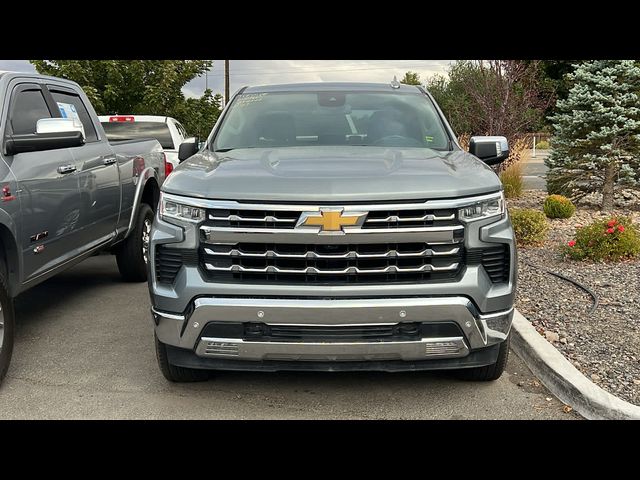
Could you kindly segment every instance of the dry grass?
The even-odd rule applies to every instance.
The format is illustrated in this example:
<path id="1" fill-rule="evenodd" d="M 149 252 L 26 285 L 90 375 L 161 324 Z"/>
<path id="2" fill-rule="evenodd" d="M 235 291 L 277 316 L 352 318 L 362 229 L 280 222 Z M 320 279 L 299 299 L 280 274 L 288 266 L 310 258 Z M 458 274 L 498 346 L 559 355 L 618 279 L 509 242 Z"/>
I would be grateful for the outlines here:
<path id="1" fill-rule="evenodd" d="M 471 135 L 467 134 L 463 134 L 458 137 L 458 141 L 463 151 L 468 151 L 469 147 L 469 142 Z"/>
<path id="2" fill-rule="evenodd" d="M 500 171 L 503 171 L 507 169 L 512 165 L 520 163 L 524 160 L 524 157 L 529 155 L 528 149 L 528 145 L 525 138 L 518 138 L 513 142 L 509 145 L 510 149 L 510 154 L 508 158 L 500 165 Z"/>
<path id="3" fill-rule="evenodd" d="M 521 196 L 524 188 L 523 169 L 523 161 L 519 161 L 510 165 L 500 173 L 500 179 L 503 183 L 505 196 L 507 198 L 517 198 Z"/>

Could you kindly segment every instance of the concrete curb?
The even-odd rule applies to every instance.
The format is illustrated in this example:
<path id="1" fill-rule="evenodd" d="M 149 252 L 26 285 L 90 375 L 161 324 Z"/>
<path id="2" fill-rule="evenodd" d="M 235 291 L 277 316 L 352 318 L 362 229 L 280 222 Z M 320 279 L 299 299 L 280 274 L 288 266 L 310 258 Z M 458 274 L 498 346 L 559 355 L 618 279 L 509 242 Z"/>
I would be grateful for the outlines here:
<path id="1" fill-rule="evenodd" d="M 561 400 L 587 419 L 640 419 L 640 407 L 627 402 L 607 392 L 592 382 L 580 372 L 550 343 L 539 334 L 527 319 L 516 310 L 514 314 L 511 346 L 514 351 L 549 390 Z"/>

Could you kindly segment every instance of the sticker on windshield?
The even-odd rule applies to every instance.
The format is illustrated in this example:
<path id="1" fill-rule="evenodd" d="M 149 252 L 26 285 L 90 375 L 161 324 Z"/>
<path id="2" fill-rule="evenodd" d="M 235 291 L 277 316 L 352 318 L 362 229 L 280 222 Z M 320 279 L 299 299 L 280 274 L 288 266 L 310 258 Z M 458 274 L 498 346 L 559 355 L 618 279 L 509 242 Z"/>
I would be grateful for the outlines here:
<path id="1" fill-rule="evenodd" d="M 57 102 L 58 107 L 62 118 L 70 118 L 74 120 L 76 124 L 82 128 L 82 132 L 86 139 L 84 127 L 81 121 L 78 113 L 76 109 L 75 105 L 69 103 Z"/>
<path id="2" fill-rule="evenodd" d="M 243 106 L 262 101 L 267 94 L 268 93 L 258 93 L 256 94 L 244 94 L 239 96 L 235 101 L 238 106 Z"/>

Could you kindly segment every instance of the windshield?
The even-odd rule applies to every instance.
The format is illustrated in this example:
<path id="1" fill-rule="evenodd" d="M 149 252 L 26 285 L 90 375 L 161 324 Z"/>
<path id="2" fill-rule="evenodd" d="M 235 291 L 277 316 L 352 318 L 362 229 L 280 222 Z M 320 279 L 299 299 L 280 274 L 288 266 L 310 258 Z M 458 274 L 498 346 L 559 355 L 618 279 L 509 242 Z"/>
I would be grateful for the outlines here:
<path id="1" fill-rule="evenodd" d="M 146 138 L 154 138 L 158 140 L 163 149 L 173 149 L 175 148 L 168 125 L 162 122 L 101 122 L 108 140 L 113 141 L 132 140 Z"/>
<path id="2" fill-rule="evenodd" d="M 450 150 L 449 139 L 431 101 L 423 95 L 379 92 L 349 92 L 328 91 L 324 92 L 287 92 L 242 94 L 235 98 L 217 133 L 213 148 L 216 152 L 242 148 L 263 148 L 318 145 L 329 146 L 360 145 L 394 147 L 417 147 L 441 150 Z"/>

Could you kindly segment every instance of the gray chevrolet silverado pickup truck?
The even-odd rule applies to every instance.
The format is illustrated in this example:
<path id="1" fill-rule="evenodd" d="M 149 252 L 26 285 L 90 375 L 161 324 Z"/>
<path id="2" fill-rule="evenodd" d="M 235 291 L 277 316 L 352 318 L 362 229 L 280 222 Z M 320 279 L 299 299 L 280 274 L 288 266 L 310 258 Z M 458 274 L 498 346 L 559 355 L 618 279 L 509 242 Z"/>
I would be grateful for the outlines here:
<path id="1" fill-rule="evenodd" d="M 473 137 L 468 152 L 462 151 L 453 132 L 433 98 L 423 88 L 397 84 L 316 83 L 242 88 L 227 105 L 203 148 L 187 143 L 180 147 L 181 164 L 162 187 L 159 208 L 151 232 L 149 280 L 158 364 L 169 381 L 193 381 L 207 379 L 207 370 L 395 370 L 453 369 L 465 379 L 490 380 L 500 377 L 507 360 L 516 281 L 516 249 L 500 181 L 488 164 L 497 164 L 509 156 L 505 137 Z"/>
<path id="2" fill-rule="evenodd" d="M 0 132 L 2 132 L 0 156 L 0 382 L 7 372 L 13 347 L 14 323 L 13 298 L 33 286 L 101 250 L 109 250 L 116 255 L 119 269 L 125 279 L 131 281 L 146 281 L 149 233 L 166 168 L 161 146 L 156 139 L 109 143 L 97 116 L 83 90 L 74 82 L 42 75 L 0 72 Z"/>

